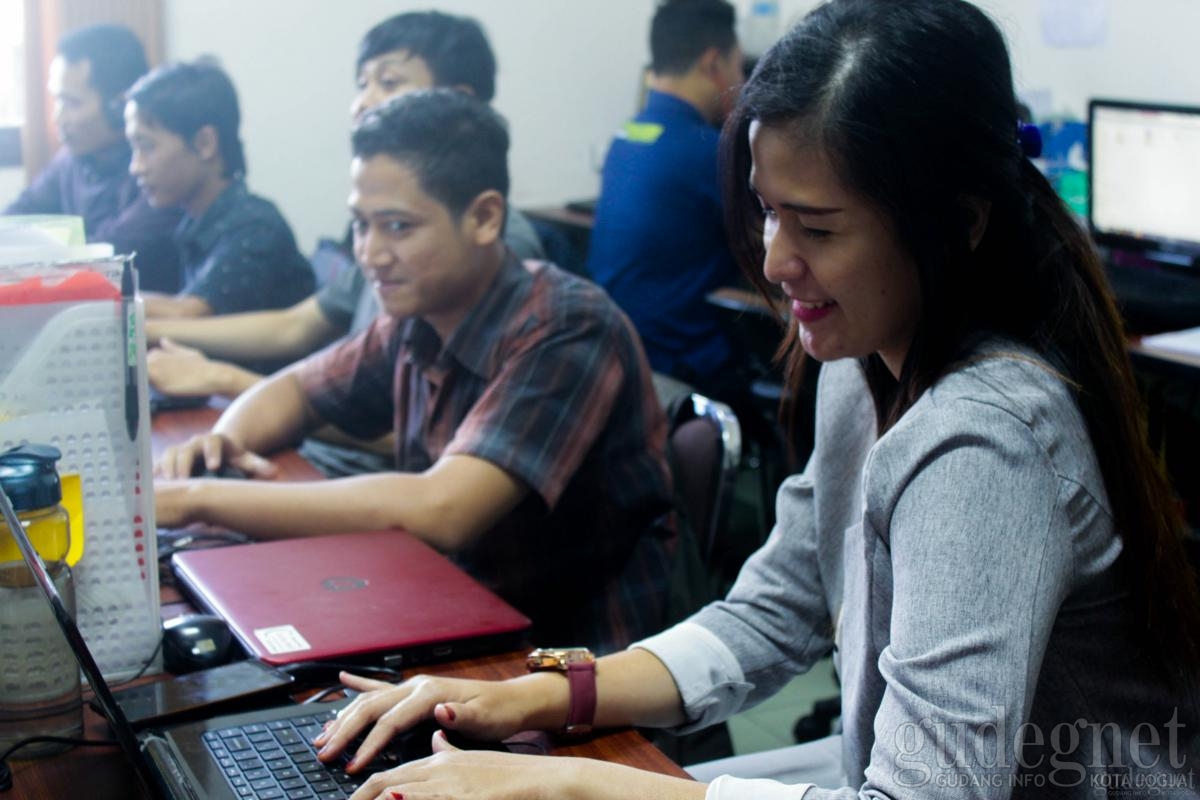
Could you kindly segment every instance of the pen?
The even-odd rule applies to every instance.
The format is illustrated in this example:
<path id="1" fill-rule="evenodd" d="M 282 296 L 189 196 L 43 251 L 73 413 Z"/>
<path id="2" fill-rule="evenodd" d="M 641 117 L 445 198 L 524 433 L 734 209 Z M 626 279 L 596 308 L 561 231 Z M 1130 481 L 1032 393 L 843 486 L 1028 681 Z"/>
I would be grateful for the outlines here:
<path id="1" fill-rule="evenodd" d="M 132 265 L 132 257 L 127 257 L 123 263 L 121 281 L 122 311 L 124 318 L 124 339 L 126 355 L 125 372 L 125 418 L 128 436 L 131 442 L 136 439 L 139 422 L 139 412 L 137 390 L 137 348 L 135 292 L 135 277 Z"/>

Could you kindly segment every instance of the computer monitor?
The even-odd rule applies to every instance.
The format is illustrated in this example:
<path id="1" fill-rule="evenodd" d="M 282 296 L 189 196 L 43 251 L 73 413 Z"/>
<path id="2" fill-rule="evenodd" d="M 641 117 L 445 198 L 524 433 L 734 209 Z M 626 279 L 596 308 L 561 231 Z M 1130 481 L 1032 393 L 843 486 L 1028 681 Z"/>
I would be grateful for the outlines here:
<path id="1" fill-rule="evenodd" d="M 1089 225 L 1097 244 L 1117 249 L 1137 251 L 1156 261 L 1182 266 L 1196 266 L 1200 257 L 1200 108 L 1095 99 L 1089 103 Z"/>

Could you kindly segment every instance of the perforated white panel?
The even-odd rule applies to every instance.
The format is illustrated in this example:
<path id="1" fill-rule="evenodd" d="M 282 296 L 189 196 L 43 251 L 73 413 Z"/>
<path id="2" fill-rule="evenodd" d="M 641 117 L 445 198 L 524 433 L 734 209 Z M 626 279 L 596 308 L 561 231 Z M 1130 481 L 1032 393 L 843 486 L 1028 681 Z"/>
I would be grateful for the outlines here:
<path id="1" fill-rule="evenodd" d="M 50 443 L 63 451 L 60 474 L 80 474 L 84 508 L 85 554 L 75 568 L 77 612 L 82 631 L 105 676 L 118 681 L 133 674 L 153 654 L 160 634 L 157 568 L 153 518 L 149 412 L 146 391 L 143 326 L 139 307 L 137 331 L 139 359 L 139 422 L 133 442 L 128 436 L 125 414 L 124 315 L 119 301 L 0 306 L 0 450 L 26 442 Z M 101 272 L 119 287 L 120 259 L 84 266 Z"/>

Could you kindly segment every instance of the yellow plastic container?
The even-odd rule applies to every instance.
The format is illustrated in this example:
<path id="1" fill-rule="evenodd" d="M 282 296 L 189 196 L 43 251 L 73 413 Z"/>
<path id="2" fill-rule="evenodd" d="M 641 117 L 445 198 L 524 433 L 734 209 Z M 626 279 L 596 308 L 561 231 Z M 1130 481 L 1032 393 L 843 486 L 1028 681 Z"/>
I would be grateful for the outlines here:
<path id="1" fill-rule="evenodd" d="M 75 566 L 83 555 L 84 545 L 80 483 L 78 475 L 69 475 L 62 478 L 62 503 L 17 513 L 34 547 L 46 562 L 64 561 L 70 566 Z M 22 556 L 15 540 L 11 535 L 7 524 L 0 517 L 0 564 L 11 562 L 22 562 Z"/>

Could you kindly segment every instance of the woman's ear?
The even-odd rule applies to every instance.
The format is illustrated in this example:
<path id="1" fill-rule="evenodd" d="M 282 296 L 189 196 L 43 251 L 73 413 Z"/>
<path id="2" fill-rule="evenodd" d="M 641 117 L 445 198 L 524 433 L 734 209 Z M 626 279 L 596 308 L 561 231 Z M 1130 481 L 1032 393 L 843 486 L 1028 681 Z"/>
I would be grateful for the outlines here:
<path id="1" fill-rule="evenodd" d="M 464 214 L 464 220 L 476 245 L 483 246 L 490 245 L 502 237 L 506 212 L 506 202 L 501 193 L 495 190 L 486 190 L 478 195 L 467 208 Z"/>
<path id="2" fill-rule="evenodd" d="M 968 228 L 968 239 L 970 248 L 973 252 L 978 246 L 986 231 L 990 217 L 991 201 L 983 198 L 971 195 L 964 195 L 959 201 L 964 210 Z"/>

